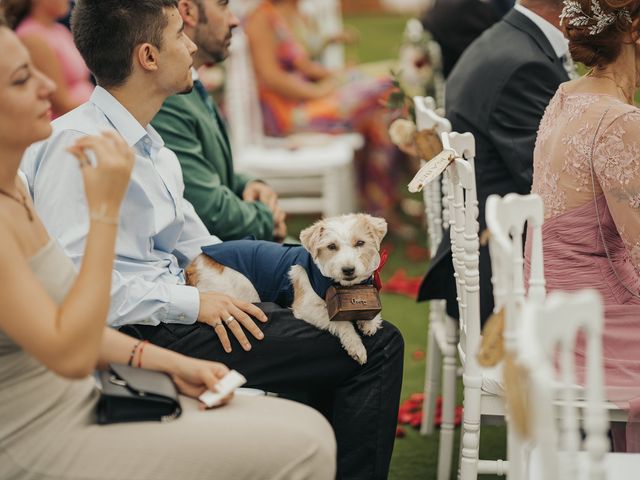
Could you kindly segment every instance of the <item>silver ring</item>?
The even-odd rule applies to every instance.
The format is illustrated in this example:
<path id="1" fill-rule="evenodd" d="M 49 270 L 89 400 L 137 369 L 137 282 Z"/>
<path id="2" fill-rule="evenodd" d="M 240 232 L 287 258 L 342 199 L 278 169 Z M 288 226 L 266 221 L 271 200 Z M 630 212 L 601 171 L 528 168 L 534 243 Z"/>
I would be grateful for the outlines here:
<path id="1" fill-rule="evenodd" d="M 222 326 L 222 322 L 220 321 L 218 321 L 213 324 L 212 323 L 212 328 L 215 330 L 217 327 Z"/>
<path id="2" fill-rule="evenodd" d="M 236 320 L 234 316 L 232 315 L 225 319 L 224 322 L 226 325 L 230 324 L 231 322 Z"/>

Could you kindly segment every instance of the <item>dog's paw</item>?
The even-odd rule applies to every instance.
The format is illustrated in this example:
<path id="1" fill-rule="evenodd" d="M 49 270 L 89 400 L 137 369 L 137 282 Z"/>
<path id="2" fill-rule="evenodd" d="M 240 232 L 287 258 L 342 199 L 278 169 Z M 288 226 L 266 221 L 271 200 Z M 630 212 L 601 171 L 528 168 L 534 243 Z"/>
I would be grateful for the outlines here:
<path id="1" fill-rule="evenodd" d="M 363 334 L 367 336 L 371 336 L 373 335 L 378 331 L 379 327 L 374 320 L 370 321 L 360 321 L 358 322 L 358 326 L 360 330 Z"/>
<path id="2" fill-rule="evenodd" d="M 367 361 L 367 352 L 365 347 L 361 344 L 362 345 L 353 346 L 348 350 L 348 354 L 361 365 L 364 365 Z"/>
<path id="3" fill-rule="evenodd" d="M 381 315 L 377 315 L 375 318 L 369 321 L 361 321 L 357 322 L 359 330 L 366 336 L 371 336 L 375 334 L 378 330 L 382 328 L 382 320 Z"/>

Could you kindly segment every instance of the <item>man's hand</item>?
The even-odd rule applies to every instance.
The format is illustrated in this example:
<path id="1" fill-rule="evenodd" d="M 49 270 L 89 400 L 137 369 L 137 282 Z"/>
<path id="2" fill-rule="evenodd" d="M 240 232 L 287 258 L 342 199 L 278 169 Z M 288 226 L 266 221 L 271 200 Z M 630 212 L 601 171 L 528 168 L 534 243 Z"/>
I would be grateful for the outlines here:
<path id="1" fill-rule="evenodd" d="M 265 336 L 249 315 L 253 316 L 263 323 L 269 319 L 260 309 L 253 304 L 241 301 L 220 293 L 212 292 L 200 292 L 200 309 L 197 321 L 210 325 L 218 336 L 224 349 L 228 353 L 232 351 L 230 339 L 227 332 L 228 328 L 240 343 L 246 352 L 252 348 L 242 327 L 246 328 L 256 339 L 262 340 Z"/>
<path id="2" fill-rule="evenodd" d="M 282 242 L 285 240 L 287 233 L 287 228 L 286 223 L 283 221 L 278 223 L 274 223 L 273 237 L 275 242 Z"/>
<path id="3" fill-rule="evenodd" d="M 276 192 L 269 186 L 261 182 L 254 181 L 247 184 L 243 193 L 243 200 L 248 202 L 255 201 L 260 201 L 268 206 L 272 213 L 274 227 L 273 236 L 275 241 L 283 241 L 287 234 L 286 219 L 286 214 L 278 205 L 278 198 Z"/>
<path id="4" fill-rule="evenodd" d="M 257 181 L 253 181 L 246 184 L 242 196 L 243 200 L 249 202 L 260 201 L 269 207 L 269 208 L 273 213 L 278 207 L 278 197 L 275 191 L 267 184 Z"/>

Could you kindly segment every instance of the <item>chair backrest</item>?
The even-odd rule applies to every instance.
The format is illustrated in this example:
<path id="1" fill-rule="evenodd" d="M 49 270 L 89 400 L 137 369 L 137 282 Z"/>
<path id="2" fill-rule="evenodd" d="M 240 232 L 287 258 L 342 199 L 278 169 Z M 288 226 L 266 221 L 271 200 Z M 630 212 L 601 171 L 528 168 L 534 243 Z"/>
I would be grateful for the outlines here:
<path id="1" fill-rule="evenodd" d="M 323 38 L 329 38 L 343 32 L 343 27 L 341 3 L 339 0 L 302 0 L 299 7 L 301 12 L 310 18 L 315 19 Z M 322 57 L 322 64 L 326 67 L 332 69 L 342 69 L 345 65 L 345 50 L 343 44 L 332 44 L 325 47 Z"/>
<path id="2" fill-rule="evenodd" d="M 448 201 L 446 197 L 447 186 L 442 177 L 441 179 L 431 182 L 423 189 L 423 193 L 431 253 L 434 255 L 443 237 L 443 229 L 448 228 L 449 212 Z M 435 111 L 435 100 L 431 97 L 414 96 L 413 99 L 416 115 L 417 130 L 435 130 L 439 137 L 442 133 L 451 132 L 451 124 L 447 119 L 438 115 Z M 446 226 L 444 223 L 446 219 Z"/>
<path id="3" fill-rule="evenodd" d="M 542 226 L 544 219 L 544 207 L 542 199 L 537 194 L 523 195 L 512 193 L 501 198 L 497 195 L 491 195 L 487 201 L 485 211 L 487 226 L 491 234 L 489 242 L 492 270 L 492 282 L 494 290 L 494 313 L 505 308 L 505 349 L 512 352 L 515 340 L 516 322 L 520 315 L 519 311 L 525 298 L 523 238 L 524 228 L 528 226 L 532 247 L 530 259 L 531 265 L 528 298 L 535 302 L 541 303 L 546 296 L 543 263 L 542 234 Z"/>
<path id="4" fill-rule="evenodd" d="M 522 324 L 518 335 L 517 360 L 529 371 L 530 379 L 529 391 L 533 431 L 533 442 L 538 447 L 541 458 L 539 465 L 543 472 L 542 478 L 549 480 L 577 478 L 577 453 L 580 448 L 581 438 L 576 406 L 576 381 L 574 351 L 578 335 L 581 331 L 586 341 L 586 410 L 583 415 L 586 438 L 585 443 L 588 460 L 588 479 L 593 480 L 605 479 L 604 456 L 610 445 L 607 437 L 608 419 L 604 401 L 602 349 L 603 307 L 599 294 L 591 289 L 576 293 L 553 292 L 544 302 L 527 301 L 523 307 Z M 560 423 L 556 422 L 556 403 L 561 400 Z M 559 462 L 560 451 L 563 456 Z"/>
<path id="5" fill-rule="evenodd" d="M 460 318 L 460 337 L 459 348 L 461 357 L 465 363 L 465 375 L 479 375 L 479 368 L 475 355 L 480 342 L 479 266 L 478 207 L 474 164 L 475 160 L 475 139 L 471 133 L 442 133 L 443 148 L 454 152 L 455 159 L 447 168 L 447 175 L 449 183 L 449 195 L 451 214 L 450 222 L 452 254 L 456 280 Z"/>
<path id="6" fill-rule="evenodd" d="M 264 141 L 264 131 L 262 121 L 262 113 L 258 96 L 257 85 L 247 37 L 242 28 L 238 27 L 234 31 L 230 48 L 230 54 L 227 64 L 227 78 L 225 90 L 225 100 L 231 138 L 232 147 L 237 156 L 245 148 L 251 146 L 262 145 Z M 241 168 L 241 164 L 236 166 Z"/>

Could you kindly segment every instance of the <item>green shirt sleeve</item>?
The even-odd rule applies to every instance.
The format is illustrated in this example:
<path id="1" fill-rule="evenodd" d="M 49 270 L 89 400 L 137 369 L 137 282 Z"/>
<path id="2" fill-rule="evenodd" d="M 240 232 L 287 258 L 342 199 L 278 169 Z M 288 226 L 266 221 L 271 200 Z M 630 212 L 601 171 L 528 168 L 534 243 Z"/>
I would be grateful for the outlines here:
<path id="1" fill-rule="evenodd" d="M 175 96 L 168 99 L 151 123 L 163 139 L 166 146 L 176 154 L 181 164 L 185 188 L 185 198 L 192 203 L 196 211 L 210 232 L 223 240 L 239 239 L 253 234 L 257 239 L 272 240 L 273 228 L 273 217 L 268 207 L 260 202 L 246 202 L 240 197 L 249 177 L 226 171 L 234 169 L 232 162 L 227 162 L 217 137 L 213 129 L 217 128 L 215 122 L 202 122 L 197 113 L 192 111 L 187 98 Z M 225 177 L 231 179 L 225 183 Z M 233 186 L 228 183 L 238 183 Z"/>

